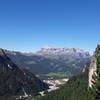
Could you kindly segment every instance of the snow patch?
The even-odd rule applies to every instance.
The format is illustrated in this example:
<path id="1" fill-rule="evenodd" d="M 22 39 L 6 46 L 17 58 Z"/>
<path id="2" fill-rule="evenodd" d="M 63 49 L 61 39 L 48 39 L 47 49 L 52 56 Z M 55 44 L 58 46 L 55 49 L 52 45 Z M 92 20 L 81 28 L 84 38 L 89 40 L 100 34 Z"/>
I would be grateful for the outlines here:
<path id="1" fill-rule="evenodd" d="M 13 68 L 8 64 L 8 66 L 11 70 Z"/>

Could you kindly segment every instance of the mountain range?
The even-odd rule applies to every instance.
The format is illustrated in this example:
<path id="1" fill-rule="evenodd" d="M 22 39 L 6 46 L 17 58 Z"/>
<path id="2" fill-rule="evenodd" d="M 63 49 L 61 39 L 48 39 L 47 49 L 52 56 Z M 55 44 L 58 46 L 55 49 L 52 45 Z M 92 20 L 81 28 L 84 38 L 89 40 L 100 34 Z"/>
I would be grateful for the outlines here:
<path id="1" fill-rule="evenodd" d="M 13 51 L 11 51 L 5 50 L 5 52 L 9 58 L 11 58 L 13 62 L 17 64 L 20 68 L 24 68 L 30 70 L 32 73 L 37 74 L 41 77 L 41 76 L 45 77 L 50 75 L 47 74 L 55 73 L 54 74 L 58 73 L 67 74 L 66 76 L 75 75 L 81 72 L 82 70 L 85 66 L 90 60 L 90 56 L 88 52 L 78 49 L 72 48 L 58 48 L 48 47 L 44 47 L 46 48 L 43 48 L 39 51 L 35 52 L 37 53 L 24 53 Z"/>
<path id="2" fill-rule="evenodd" d="M 82 50 L 78 48 L 57 48 L 50 46 L 46 46 L 42 48 L 41 49 L 41 50 L 36 52 L 37 55 L 50 56 L 73 56 L 79 58 L 86 58 L 90 57 L 90 56 L 89 52 Z"/>

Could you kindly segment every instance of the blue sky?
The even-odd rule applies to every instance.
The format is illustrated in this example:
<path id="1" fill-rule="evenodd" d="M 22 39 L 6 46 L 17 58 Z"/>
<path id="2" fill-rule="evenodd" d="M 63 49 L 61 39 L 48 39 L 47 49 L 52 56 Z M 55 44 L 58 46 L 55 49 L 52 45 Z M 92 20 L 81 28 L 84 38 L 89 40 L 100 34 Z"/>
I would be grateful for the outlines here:
<path id="1" fill-rule="evenodd" d="M 49 45 L 57 47 L 73 47 L 88 50 L 91 52 L 95 49 L 96 45 L 100 43 L 100 0 L 0 0 L 0 47 L 3 48 L 11 50 L 25 51 L 29 52 L 33 52 L 46 45 Z"/>

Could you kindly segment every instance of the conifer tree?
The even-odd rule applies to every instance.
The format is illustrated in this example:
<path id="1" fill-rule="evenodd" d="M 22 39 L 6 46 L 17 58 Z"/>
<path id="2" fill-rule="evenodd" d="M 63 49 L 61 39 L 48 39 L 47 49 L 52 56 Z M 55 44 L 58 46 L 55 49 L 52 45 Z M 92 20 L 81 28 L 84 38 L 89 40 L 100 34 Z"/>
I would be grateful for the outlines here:
<path id="1" fill-rule="evenodd" d="M 97 57 L 97 69 L 96 73 L 95 77 L 96 75 L 95 82 L 95 84 L 94 82 L 95 86 L 95 89 L 96 93 L 95 98 L 96 100 L 100 100 L 100 55 L 98 56 Z"/>

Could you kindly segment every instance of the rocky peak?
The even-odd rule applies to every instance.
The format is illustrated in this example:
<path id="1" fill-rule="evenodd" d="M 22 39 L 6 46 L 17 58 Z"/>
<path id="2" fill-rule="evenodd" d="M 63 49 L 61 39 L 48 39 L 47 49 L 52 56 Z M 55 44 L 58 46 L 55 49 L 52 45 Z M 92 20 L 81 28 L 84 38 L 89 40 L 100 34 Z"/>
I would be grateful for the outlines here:
<path id="1" fill-rule="evenodd" d="M 78 48 L 56 48 L 51 46 L 47 46 L 43 48 L 37 52 L 36 53 L 37 55 L 50 56 L 73 56 L 85 58 L 90 57 L 89 52 L 82 50 Z"/>
<path id="2" fill-rule="evenodd" d="M 3 55 L 1 56 L 5 55 L 5 53 L 3 49 L 1 47 L 0 49 L 0 55 Z"/>
<path id="3" fill-rule="evenodd" d="M 99 53 L 100 55 L 100 45 L 98 43 L 96 50 L 95 48 L 94 56 L 98 55 Z"/>

